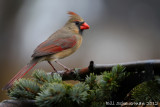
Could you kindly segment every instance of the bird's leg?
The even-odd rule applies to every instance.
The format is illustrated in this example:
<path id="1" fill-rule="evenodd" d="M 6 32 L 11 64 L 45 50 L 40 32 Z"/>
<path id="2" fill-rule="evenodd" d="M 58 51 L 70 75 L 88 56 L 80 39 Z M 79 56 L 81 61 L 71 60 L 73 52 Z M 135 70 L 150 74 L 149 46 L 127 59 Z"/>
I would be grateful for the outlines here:
<path id="1" fill-rule="evenodd" d="M 71 69 L 67 67 L 58 61 L 55 61 L 56 63 L 63 67 L 66 71 L 70 71 Z"/>
<path id="2" fill-rule="evenodd" d="M 51 65 L 51 66 L 56 73 L 57 71 L 54 67 L 50 61 L 47 62 Z M 53 74 L 53 73 L 54 72 L 50 73 Z"/>

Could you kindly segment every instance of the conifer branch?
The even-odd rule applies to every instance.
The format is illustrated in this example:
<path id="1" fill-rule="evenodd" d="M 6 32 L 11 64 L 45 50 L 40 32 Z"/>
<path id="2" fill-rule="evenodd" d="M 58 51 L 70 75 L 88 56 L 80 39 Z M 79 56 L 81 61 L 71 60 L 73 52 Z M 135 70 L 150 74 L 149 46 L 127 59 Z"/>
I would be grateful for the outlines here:
<path id="1" fill-rule="evenodd" d="M 75 69 L 70 72 L 60 71 L 51 75 L 49 75 L 42 70 L 37 70 L 32 74 L 33 78 L 31 79 L 22 79 L 16 82 L 13 88 L 8 91 L 8 93 L 11 98 L 17 100 L 7 100 L 0 103 L 0 107 L 2 106 L 9 107 L 24 106 L 22 107 L 28 106 L 32 107 L 37 105 L 40 106 L 44 106 L 47 104 L 48 106 L 53 105 L 65 106 L 70 104 L 70 105 L 79 107 L 79 105 L 88 106 L 88 104 L 94 106 L 99 105 L 105 106 L 105 101 L 112 101 L 116 102 L 127 101 L 126 95 L 131 92 L 133 93 L 131 94 L 135 101 L 142 101 L 138 99 L 144 96 L 140 96 L 144 91 L 139 88 L 133 88 L 145 81 L 149 81 L 151 80 L 154 84 L 156 80 L 158 85 L 149 84 L 152 89 L 158 90 L 159 88 L 160 81 L 159 77 L 155 77 L 160 75 L 159 68 L 160 70 L 160 60 L 144 60 L 146 61 L 141 61 L 125 63 L 115 64 L 95 64 L 91 60 L 89 67 L 81 69 Z M 61 80 L 78 80 L 83 81 L 76 85 L 69 85 Z M 150 94 L 155 95 L 155 97 L 152 97 L 153 101 L 159 101 L 159 95 L 154 93 L 150 93 L 149 89 L 146 91 Z M 139 85 L 142 87 L 148 87 L 148 85 Z M 27 99 L 24 102 L 23 99 Z M 156 92 L 159 93 L 159 91 Z M 36 99 L 36 104 L 35 102 Z"/>

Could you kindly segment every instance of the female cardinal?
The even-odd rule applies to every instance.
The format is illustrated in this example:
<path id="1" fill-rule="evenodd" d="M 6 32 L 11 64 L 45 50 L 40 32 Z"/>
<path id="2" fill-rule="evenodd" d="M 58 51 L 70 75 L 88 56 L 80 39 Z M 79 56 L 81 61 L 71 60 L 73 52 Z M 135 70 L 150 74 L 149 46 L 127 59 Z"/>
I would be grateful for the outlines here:
<path id="1" fill-rule="evenodd" d="M 42 61 L 48 61 L 48 62 L 52 67 L 54 70 L 55 72 L 56 70 L 50 61 L 52 60 L 61 65 L 65 70 L 69 71 L 70 69 L 58 62 L 58 59 L 61 59 L 66 57 L 70 55 L 76 51 L 80 46 L 82 42 L 82 34 L 83 30 L 88 29 L 89 29 L 89 26 L 80 16 L 73 12 L 69 12 L 67 13 L 71 15 L 70 18 L 64 26 L 53 34 L 45 41 L 38 46 L 34 51 L 33 55 L 32 56 L 32 60 L 15 75 L 3 89 L 5 90 L 10 88 L 15 80 L 17 80 L 22 77 L 29 71 L 38 63 Z"/>

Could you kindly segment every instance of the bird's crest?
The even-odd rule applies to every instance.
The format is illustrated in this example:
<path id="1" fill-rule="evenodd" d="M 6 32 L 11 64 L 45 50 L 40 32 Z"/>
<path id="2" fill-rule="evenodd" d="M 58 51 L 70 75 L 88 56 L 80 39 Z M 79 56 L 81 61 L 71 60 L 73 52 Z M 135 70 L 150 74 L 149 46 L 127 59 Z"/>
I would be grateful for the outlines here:
<path id="1" fill-rule="evenodd" d="M 69 22 L 78 21 L 83 21 L 83 19 L 77 14 L 71 11 L 69 11 L 68 14 L 72 16 L 70 16 Z"/>
<path id="2" fill-rule="evenodd" d="M 77 15 L 77 16 L 79 15 L 71 11 L 69 11 L 68 14 L 71 15 Z"/>

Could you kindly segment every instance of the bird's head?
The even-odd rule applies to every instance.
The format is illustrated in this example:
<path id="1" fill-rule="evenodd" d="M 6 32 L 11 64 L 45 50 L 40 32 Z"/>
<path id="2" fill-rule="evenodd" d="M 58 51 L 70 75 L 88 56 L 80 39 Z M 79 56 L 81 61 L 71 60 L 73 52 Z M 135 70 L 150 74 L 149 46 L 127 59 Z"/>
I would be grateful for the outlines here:
<path id="1" fill-rule="evenodd" d="M 88 24 L 84 21 L 82 17 L 81 17 L 77 14 L 73 12 L 69 11 L 68 13 L 70 16 L 70 18 L 65 25 L 67 27 L 71 30 L 75 32 L 75 33 L 79 33 L 82 34 L 83 30 L 88 29 L 90 28 Z"/>

